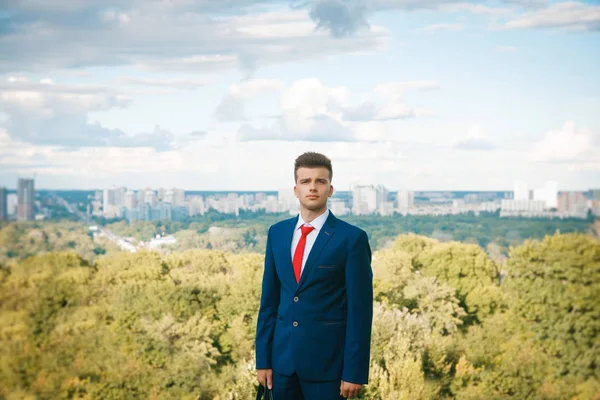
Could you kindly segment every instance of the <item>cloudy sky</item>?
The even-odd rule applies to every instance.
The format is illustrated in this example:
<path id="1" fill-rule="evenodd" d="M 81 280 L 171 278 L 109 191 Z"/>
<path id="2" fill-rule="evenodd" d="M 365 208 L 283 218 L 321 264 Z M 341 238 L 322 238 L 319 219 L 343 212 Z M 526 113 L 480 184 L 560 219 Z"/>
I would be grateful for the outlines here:
<path id="1" fill-rule="evenodd" d="M 334 186 L 343 191 L 355 183 L 383 184 L 392 190 L 512 190 L 513 180 L 525 180 L 534 188 L 551 179 L 558 182 L 559 190 L 583 190 L 600 186 L 600 1 L 505 0 L 492 2 L 440 0 L 261 0 L 13 0 L 0 2 L 0 184 L 14 189 L 17 177 L 36 175 L 36 188 L 99 188 L 115 185 L 131 187 L 180 187 L 190 190 L 272 190 L 293 185 L 293 160 L 305 150 L 324 152 L 334 161 Z"/>

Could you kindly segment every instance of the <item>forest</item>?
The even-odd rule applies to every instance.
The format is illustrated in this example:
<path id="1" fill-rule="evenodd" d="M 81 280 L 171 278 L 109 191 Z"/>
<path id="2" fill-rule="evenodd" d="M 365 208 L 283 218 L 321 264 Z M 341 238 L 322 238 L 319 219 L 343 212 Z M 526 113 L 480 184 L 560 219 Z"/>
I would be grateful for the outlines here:
<path id="1" fill-rule="evenodd" d="M 0 239 L 18 253 L 0 260 L 0 399 L 252 399 L 257 387 L 254 363 L 254 339 L 264 256 L 258 251 L 203 249 L 126 253 L 97 242 L 86 233 L 87 228 L 64 222 L 68 229 L 32 225 L 26 228 L 3 225 Z M 364 398 L 376 400 L 474 399 L 599 399 L 600 329 L 600 247 L 597 223 L 586 233 L 557 232 L 509 246 L 506 256 L 498 260 L 477 243 L 446 240 L 409 233 L 398 234 L 373 253 L 375 300 L 370 375 Z"/>
<path id="2" fill-rule="evenodd" d="M 388 246 L 398 234 L 412 233 L 446 241 L 456 241 L 478 244 L 494 257 L 507 256 L 510 246 L 515 246 L 530 238 L 539 239 L 558 231 L 562 233 L 589 232 L 595 220 L 591 215 L 589 219 L 502 218 L 496 213 L 483 213 L 477 216 L 472 213 L 455 215 L 431 216 L 402 215 L 398 214 L 391 216 L 362 216 L 346 215 L 343 219 L 368 231 L 372 247 L 378 249 Z M 129 222 L 117 219 L 109 220 L 98 218 L 97 222 L 119 235 L 133 238 L 140 241 L 146 241 L 158 234 L 174 234 L 178 240 L 178 244 L 173 250 L 183 250 L 195 248 L 214 248 L 236 252 L 264 252 L 266 241 L 266 233 L 270 225 L 285 218 L 290 218 L 289 214 L 269 214 L 262 212 L 245 212 L 241 210 L 238 217 L 232 214 L 223 214 L 212 210 L 203 216 L 198 215 L 182 221 L 141 221 Z M 218 234 L 208 232 L 211 227 L 221 228 Z"/>

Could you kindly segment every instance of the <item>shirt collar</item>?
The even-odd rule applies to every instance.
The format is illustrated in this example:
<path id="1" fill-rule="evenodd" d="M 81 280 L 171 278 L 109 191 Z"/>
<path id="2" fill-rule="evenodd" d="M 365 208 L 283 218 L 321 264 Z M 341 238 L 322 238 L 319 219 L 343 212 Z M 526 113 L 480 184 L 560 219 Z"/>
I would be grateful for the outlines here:
<path id="1" fill-rule="evenodd" d="M 315 228 L 315 229 L 318 233 L 322 228 L 326 221 L 330 213 L 328 208 L 324 213 L 319 216 L 312 221 L 311 221 L 309 225 Z M 295 230 L 299 229 L 302 225 L 306 224 L 301 215 L 300 213 L 298 216 L 298 220 L 296 225 Z"/>

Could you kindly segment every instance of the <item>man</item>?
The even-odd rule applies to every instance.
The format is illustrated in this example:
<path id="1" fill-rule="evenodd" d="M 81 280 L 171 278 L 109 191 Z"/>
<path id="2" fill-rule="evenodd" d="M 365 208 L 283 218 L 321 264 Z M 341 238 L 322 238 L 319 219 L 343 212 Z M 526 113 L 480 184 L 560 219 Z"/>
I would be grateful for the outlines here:
<path id="1" fill-rule="evenodd" d="M 258 379 L 262 385 L 273 389 L 274 400 L 331 400 L 343 398 L 357 398 L 368 379 L 373 302 L 371 255 L 367 234 L 362 230 L 336 218 L 327 208 L 327 200 L 333 194 L 331 161 L 321 153 L 307 152 L 295 159 L 295 181 L 294 192 L 300 203 L 300 215 L 270 226 L 267 242 L 260 308 L 258 316 L 256 343 L 256 364 Z"/>

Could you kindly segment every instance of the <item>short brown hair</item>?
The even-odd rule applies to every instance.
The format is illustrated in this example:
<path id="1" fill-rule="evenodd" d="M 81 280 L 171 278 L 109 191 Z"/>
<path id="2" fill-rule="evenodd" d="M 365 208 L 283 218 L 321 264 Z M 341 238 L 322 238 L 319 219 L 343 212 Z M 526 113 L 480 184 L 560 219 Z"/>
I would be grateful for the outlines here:
<path id="1" fill-rule="evenodd" d="M 324 155 L 316 152 L 305 152 L 296 158 L 295 162 L 294 175 L 294 181 L 298 180 L 297 179 L 297 172 L 300 167 L 314 168 L 319 167 L 323 167 L 328 169 L 330 182 L 332 181 L 333 174 L 331 160 Z"/>

